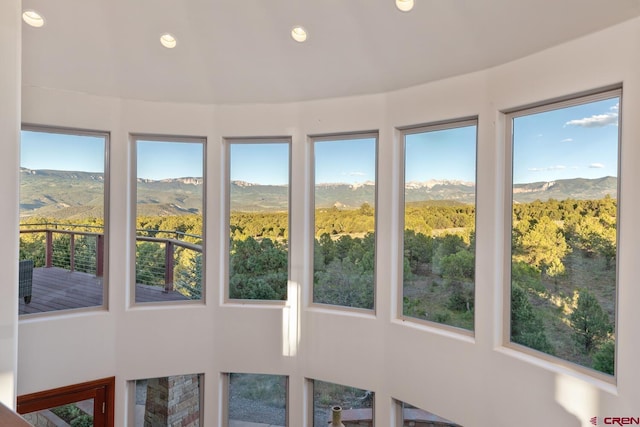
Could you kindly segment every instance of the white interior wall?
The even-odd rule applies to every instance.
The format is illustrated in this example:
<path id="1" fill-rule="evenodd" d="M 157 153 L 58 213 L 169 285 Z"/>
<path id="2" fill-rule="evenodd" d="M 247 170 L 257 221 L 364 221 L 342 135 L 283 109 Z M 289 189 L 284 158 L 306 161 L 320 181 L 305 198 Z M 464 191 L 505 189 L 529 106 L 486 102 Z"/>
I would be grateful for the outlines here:
<path id="1" fill-rule="evenodd" d="M 640 358 L 640 315 L 632 304 L 640 299 L 640 288 L 634 283 L 640 268 L 635 260 L 640 231 L 633 214 L 640 206 L 640 198 L 633 189 L 640 178 L 634 159 L 640 158 L 640 125 L 634 118 L 640 114 L 640 19 L 635 20 L 500 67 L 387 94 L 276 105 L 211 106 L 141 102 L 29 87 L 22 88 L 22 122 L 111 131 L 109 311 L 47 316 L 19 321 L 18 394 L 22 394 L 107 376 L 116 375 L 116 425 L 125 425 L 127 380 L 185 373 L 205 373 L 205 426 L 219 425 L 220 372 L 248 372 L 281 374 L 290 376 L 290 426 L 302 426 L 304 378 L 314 378 L 375 390 L 377 426 L 391 425 L 392 398 L 403 400 L 470 427 L 563 425 L 587 427 L 591 416 L 640 416 L 640 372 L 635 365 Z M 546 362 L 502 346 L 504 238 L 504 185 L 508 177 L 504 165 L 503 119 L 500 110 L 623 82 L 619 284 L 617 384 L 608 384 L 558 363 Z M 396 320 L 397 304 L 400 197 L 400 145 L 395 127 L 479 115 L 476 299 L 476 328 L 474 337 Z M 127 308 L 131 276 L 131 199 L 130 133 L 207 136 L 207 304 L 198 306 Z M 223 225 L 223 136 L 292 136 L 291 279 L 302 295 L 299 317 L 300 338 L 293 355 L 283 353 L 283 312 L 293 312 L 278 305 L 224 305 L 221 299 Z M 377 294 L 376 314 L 356 314 L 307 306 L 312 226 L 309 221 L 311 196 L 308 134 L 379 130 Z M 15 236 L 16 211 L 2 212 L 4 226 Z M 2 160 L 15 181 L 16 146 Z M 0 310 L 0 333 L 16 324 L 12 314 Z M 0 371 L 11 367 L 13 358 L 0 353 Z M 0 131 L 11 136 L 15 129 L 1 122 Z M 3 82 L 16 76 L 2 67 Z M 4 260 L 18 257 L 15 248 Z M 13 290 L 0 291 L 15 300 Z"/>
<path id="2" fill-rule="evenodd" d="M 0 282 L 0 401 L 11 408 L 15 408 L 16 375 L 17 369 L 17 335 L 18 291 L 15 285 L 18 281 L 17 264 L 17 240 L 18 212 L 17 208 L 18 194 L 18 147 L 20 123 L 21 42 L 20 1 L 2 1 L 0 5 L 0 76 L 0 163 L 0 179 L 3 202 L 0 211 L 0 234 L 5 237 L 0 249 L 0 263 L 2 270 Z"/>

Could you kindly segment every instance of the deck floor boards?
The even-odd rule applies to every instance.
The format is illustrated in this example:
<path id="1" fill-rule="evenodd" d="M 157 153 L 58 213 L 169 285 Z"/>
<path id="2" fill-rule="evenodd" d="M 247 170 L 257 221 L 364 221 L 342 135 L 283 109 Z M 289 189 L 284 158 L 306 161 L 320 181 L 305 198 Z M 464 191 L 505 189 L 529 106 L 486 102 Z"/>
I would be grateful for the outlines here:
<path id="1" fill-rule="evenodd" d="M 73 272 L 55 267 L 49 268 L 35 268 L 33 272 L 33 285 L 31 302 L 27 305 L 21 297 L 19 303 L 19 314 L 30 314 L 63 310 L 103 306 L 103 293 L 102 278 L 89 273 Z M 177 292 L 166 292 L 159 287 L 136 284 L 136 303 L 188 300 L 185 296 Z"/>

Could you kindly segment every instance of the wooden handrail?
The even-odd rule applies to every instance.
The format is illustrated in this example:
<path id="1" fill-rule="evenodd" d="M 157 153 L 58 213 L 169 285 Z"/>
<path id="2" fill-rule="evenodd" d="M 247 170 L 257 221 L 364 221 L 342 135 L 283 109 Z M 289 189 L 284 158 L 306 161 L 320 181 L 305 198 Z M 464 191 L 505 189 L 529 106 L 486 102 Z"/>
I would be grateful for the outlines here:
<path id="1" fill-rule="evenodd" d="M 104 234 L 102 233 L 46 228 L 38 228 L 34 229 L 21 229 L 19 233 L 45 233 L 45 267 L 53 267 L 53 234 L 57 233 L 70 235 L 70 271 L 74 271 L 75 267 L 75 253 L 74 248 L 76 235 L 96 237 L 96 277 L 102 277 L 104 272 Z M 195 244 L 176 239 L 144 236 L 136 236 L 136 241 L 152 242 L 165 244 L 165 292 L 173 291 L 173 283 L 174 269 L 173 260 L 175 248 L 180 247 L 202 253 L 202 245 Z"/>
<path id="2" fill-rule="evenodd" d="M 0 426 L 7 427 L 31 427 L 31 425 L 27 422 L 15 412 L 10 409 L 0 402 Z"/>

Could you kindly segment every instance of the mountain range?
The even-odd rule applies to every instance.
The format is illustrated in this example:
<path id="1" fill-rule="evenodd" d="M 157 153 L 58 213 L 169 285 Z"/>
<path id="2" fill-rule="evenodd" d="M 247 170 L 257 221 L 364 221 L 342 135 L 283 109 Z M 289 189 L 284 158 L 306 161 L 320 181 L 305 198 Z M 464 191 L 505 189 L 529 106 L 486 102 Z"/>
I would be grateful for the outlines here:
<path id="1" fill-rule="evenodd" d="M 90 216 L 102 216 L 102 194 L 104 190 L 104 174 L 98 173 L 71 171 L 37 170 L 21 168 L 20 207 L 21 217 L 38 216 L 65 218 L 78 218 Z M 203 179 L 198 176 L 161 180 L 137 179 L 138 215 L 177 215 L 200 212 L 202 205 Z M 525 203 L 537 200 L 590 199 L 598 199 L 608 195 L 615 198 L 617 194 L 617 177 L 605 177 L 594 179 L 580 178 L 513 185 L 514 203 Z M 265 185 L 233 180 L 230 187 L 231 208 L 235 211 L 281 211 L 287 209 L 289 192 L 287 186 Z M 424 182 L 408 182 L 405 186 L 405 202 L 439 201 L 466 204 L 475 203 L 475 185 L 471 182 L 443 180 L 433 180 Z M 332 208 L 348 209 L 360 207 L 364 202 L 373 205 L 375 200 L 375 185 L 372 181 L 356 184 L 336 183 L 315 185 L 315 208 Z"/>

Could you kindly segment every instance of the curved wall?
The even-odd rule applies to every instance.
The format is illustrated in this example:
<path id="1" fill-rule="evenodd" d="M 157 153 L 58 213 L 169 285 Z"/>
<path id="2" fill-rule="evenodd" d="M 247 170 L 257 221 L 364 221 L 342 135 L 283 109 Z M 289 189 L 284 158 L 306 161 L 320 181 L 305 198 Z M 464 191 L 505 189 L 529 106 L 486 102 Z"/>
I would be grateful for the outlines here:
<path id="1" fill-rule="evenodd" d="M 290 426 L 304 425 L 305 377 L 351 385 L 376 392 L 375 414 L 378 427 L 392 425 L 392 398 L 405 401 L 469 427 L 518 426 L 587 426 L 591 416 L 640 416 L 640 314 L 634 304 L 640 297 L 635 278 L 640 275 L 640 263 L 636 262 L 640 229 L 634 214 L 640 207 L 640 195 L 634 188 L 640 181 L 640 169 L 634 165 L 640 154 L 640 33 L 639 18 L 589 36 L 496 68 L 386 94 L 275 105 L 216 106 L 157 103 L 99 97 L 40 88 L 23 87 L 22 122 L 27 123 L 111 131 L 109 310 L 24 319 L 19 321 L 18 372 L 18 395 L 107 376 L 116 375 L 116 425 L 125 425 L 127 414 L 126 384 L 128 380 L 187 373 L 205 373 L 205 426 L 221 425 L 220 372 L 272 373 L 290 376 Z M 618 374 L 616 384 L 603 382 L 562 365 L 543 361 L 503 346 L 504 228 L 504 185 L 509 176 L 505 168 L 504 119 L 499 111 L 618 83 L 623 83 L 618 332 Z M 479 115 L 477 208 L 476 329 L 473 337 L 396 319 L 399 238 L 401 145 L 395 127 Z M 207 136 L 207 305 L 127 308 L 131 270 L 131 169 L 129 133 Z M 375 314 L 365 315 L 309 306 L 308 279 L 312 226 L 310 222 L 310 159 L 307 135 L 379 130 L 378 199 L 377 304 Z M 223 136 L 292 136 L 291 279 L 302 295 L 299 307 L 223 304 L 221 299 L 223 222 Z M 296 318 L 300 333 L 287 352 L 283 348 L 283 322 Z"/>
<path id="2" fill-rule="evenodd" d="M 18 147 L 20 120 L 20 57 L 21 53 L 20 6 L 17 2 L 2 2 L 0 6 L 0 55 L 3 59 L 0 69 L 0 149 L 5 162 L 0 169 L 0 181 L 3 187 L 1 193 L 5 202 L 0 210 L 0 233 L 5 236 L 15 236 L 15 231 L 18 224 L 17 210 L 18 190 L 18 172 L 16 168 L 19 156 Z M 15 286 L 3 286 L 4 282 L 0 287 L 0 402 L 14 408 L 16 387 L 17 353 L 17 337 L 18 333 L 17 318 L 17 290 Z M 18 249 L 17 241 L 0 245 L 0 260 L 7 260 L 7 268 L 3 270 L 2 280 L 13 284 L 18 282 L 17 264 L 15 258 Z"/>

